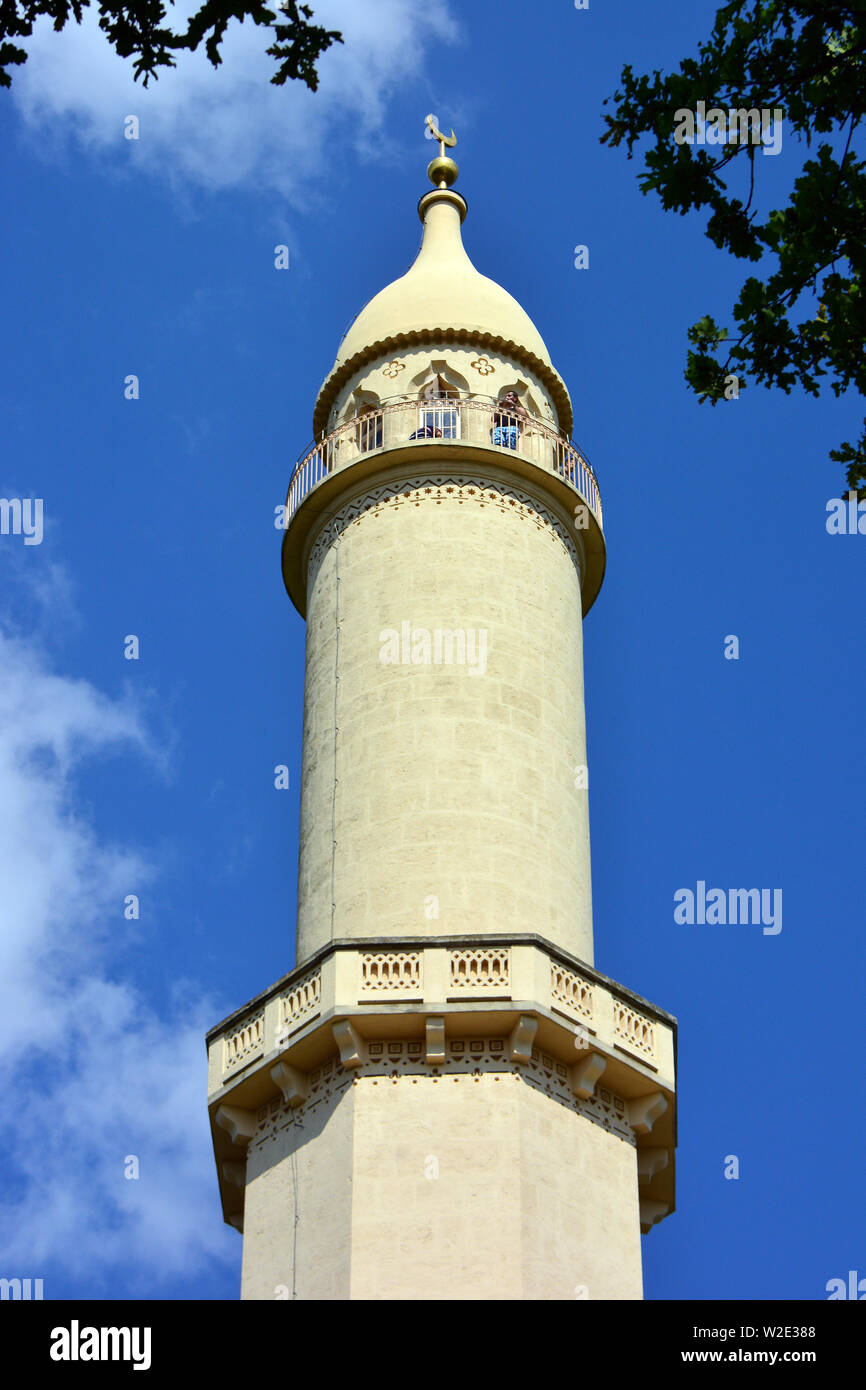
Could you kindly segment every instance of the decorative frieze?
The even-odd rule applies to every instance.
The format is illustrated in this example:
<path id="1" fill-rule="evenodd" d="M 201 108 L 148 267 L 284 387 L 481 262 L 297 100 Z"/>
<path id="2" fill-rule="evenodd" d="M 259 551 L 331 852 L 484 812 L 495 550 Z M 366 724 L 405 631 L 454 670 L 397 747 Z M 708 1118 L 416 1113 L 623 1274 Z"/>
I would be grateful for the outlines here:
<path id="1" fill-rule="evenodd" d="M 343 1035 L 344 1060 L 334 1056 L 306 1076 L 303 1083 L 306 1094 L 302 1100 L 296 1088 L 301 1078 L 293 1078 L 292 1095 L 275 1098 L 258 1108 L 253 1148 L 271 1141 L 287 1124 L 305 1125 L 307 1115 L 322 1104 L 332 1102 L 350 1087 L 359 1084 L 440 1083 L 444 1080 L 494 1084 L 522 1079 L 552 1098 L 634 1146 L 636 1133 L 630 1122 L 630 1106 L 623 1098 L 597 1085 L 593 1094 L 583 1095 L 575 1090 L 568 1066 L 534 1047 L 528 1038 L 525 1053 L 516 1059 L 512 1037 L 450 1039 L 443 1043 L 435 1064 L 429 1061 L 426 1042 L 419 1038 L 402 1041 L 391 1039 L 372 1040 L 363 1047 L 346 1031 Z M 635 1108 L 639 1126 L 645 1124 L 645 1112 L 658 1102 Z"/>
<path id="2" fill-rule="evenodd" d="M 254 1151 L 275 1137 L 276 1133 L 289 1124 L 304 1125 L 310 1117 L 337 1095 L 350 1088 L 356 1073 L 343 1067 L 338 1057 L 334 1056 L 308 1073 L 299 1073 L 293 1078 L 287 1097 L 285 1083 L 289 1079 L 284 1072 L 277 1083 L 283 1093 L 257 1108 L 256 1128 L 251 1147 Z"/>
<path id="3" fill-rule="evenodd" d="M 343 506 L 319 533 L 311 552 L 308 567 L 308 585 L 312 586 L 323 558 L 336 538 L 351 525 L 359 524 L 363 518 L 401 507 L 463 505 L 494 508 L 517 517 L 520 521 L 548 534 L 553 541 L 563 546 L 580 573 L 581 560 L 572 536 L 559 517 L 539 499 L 511 485 L 471 476 L 443 473 L 433 476 L 418 476 L 377 486 Z"/>

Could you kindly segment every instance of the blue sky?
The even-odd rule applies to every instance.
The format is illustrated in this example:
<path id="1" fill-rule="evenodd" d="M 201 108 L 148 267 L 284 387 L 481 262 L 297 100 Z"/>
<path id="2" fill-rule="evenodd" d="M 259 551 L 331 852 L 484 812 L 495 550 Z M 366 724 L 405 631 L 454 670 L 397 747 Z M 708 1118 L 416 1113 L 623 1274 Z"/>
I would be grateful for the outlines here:
<path id="1" fill-rule="evenodd" d="M 859 432 L 863 402 L 773 394 L 754 387 L 717 409 L 698 405 L 683 383 L 687 327 L 706 311 L 724 322 L 746 270 L 706 242 L 703 217 L 675 218 L 637 188 L 640 161 L 600 146 L 602 108 L 623 66 L 672 68 L 711 27 L 712 3 L 542 4 L 319 0 L 317 19 L 344 30 L 347 44 L 322 60 L 320 92 L 271 88 L 265 37 L 248 25 L 231 36 L 218 74 L 194 57 L 144 93 L 89 22 L 60 36 L 38 28 L 11 92 L 2 93 L 4 425 L 0 496 L 44 498 L 43 544 L 0 536 L 0 1047 L 7 1087 L 0 1212 L 0 1274 L 44 1278 L 46 1297 L 236 1298 L 241 1238 L 222 1225 L 206 1120 L 204 1030 L 293 966 L 304 630 L 282 587 L 273 511 L 310 433 L 313 401 L 345 328 L 366 299 L 407 268 L 418 246 L 427 111 L 457 130 L 469 256 L 526 306 L 573 395 L 576 437 L 596 466 L 604 502 L 609 569 L 585 630 L 596 965 L 680 1019 L 678 1211 L 643 1240 L 647 1298 L 824 1298 L 827 1280 L 866 1267 L 863 1221 L 860 1031 L 863 961 L 864 648 L 860 607 L 866 536 L 828 536 L 825 504 L 843 485 L 827 451 Z M 713 886 L 782 888 L 783 931 L 675 924 L 672 895 L 702 879 Z M 762 206 L 781 205 L 804 154 L 793 139 L 759 166 Z M 290 270 L 274 270 L 274 244 L 290 246 Z M 124 898 L 140 895 L 140 921 L 124 920 Z M 127 114 L 140 116 L 140 140 L 122 138 Z M 140 637 L 140 660 L 124 660 L 125 635 Z M 273 788 L 277 763 L 290 766 L 290 790 Z M 574 269 L 574 245 L 590 247 L 589 270 Z M 140 399 L 123 399 L 127 374 L 140 377 Z M 139 1156 L 139 1181 L 123 1179 L 127 1154 Z M 726 635 L 739 636 L 739 661 L 723 658 Z M 740 1158 L 740 1180 L 723 1178 L 730 1154 Z"/>

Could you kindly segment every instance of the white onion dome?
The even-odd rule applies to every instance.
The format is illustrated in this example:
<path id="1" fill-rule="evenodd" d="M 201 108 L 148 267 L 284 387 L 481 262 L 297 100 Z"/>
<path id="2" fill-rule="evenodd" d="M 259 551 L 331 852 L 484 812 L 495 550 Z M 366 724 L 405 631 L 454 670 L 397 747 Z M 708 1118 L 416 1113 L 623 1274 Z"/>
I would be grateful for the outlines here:
<path id="1" fill-rule="evenodd" d="M 524 309 L 504 288 L 475 269 L 463 245 L 461 227 L 468 207 L 460 194 L 445 185 L 456 177 L 457 167 L 451 159 L 433 160 L 427 173 L 441 177 L 439 187 L 420 198 L 418 211 L 424 226 L 422 245 L 411 268 L 372 298 L 357 316 L 341 342 L 335 364 L 321 388 L 314 412 L 314 433 L 317 438 L 327 430 L 329 413 L 340 390 L 368 361 L 434 339 L 491 349 L 524 365 L 544 383 L 556 407 L 561 431 L 570 436 L 574 418 L 567 388 L 553 366 L 545 342 Z"/>

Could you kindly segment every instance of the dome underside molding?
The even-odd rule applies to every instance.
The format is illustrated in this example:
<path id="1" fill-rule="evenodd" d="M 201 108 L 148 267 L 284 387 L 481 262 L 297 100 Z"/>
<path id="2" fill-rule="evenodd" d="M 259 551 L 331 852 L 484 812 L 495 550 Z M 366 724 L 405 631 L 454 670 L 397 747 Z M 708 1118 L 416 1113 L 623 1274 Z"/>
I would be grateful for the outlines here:
<path id="1" fill-rule="evenodd" d="M 313 420 L 314 437 L 318 439 L 328 432 L 328 420 L 336 398 L 348 381 L 370 362 L 399 348 L 417 347 L 426 343 L 436 347 L 450 343 L 488 348 L 523 365 L 536 375 L 549 392 L 554 404 L 562 433 L 570 437 L 573 427 L 573 412 L 570 398 L 565 384 L 550 364 L 517 342 L 478 329 L 452 328 L 439 325 L 423 330 L 412 330 L 388 336 L 370 344 L 336 368 L 323 384 L 316 403 Z"/>

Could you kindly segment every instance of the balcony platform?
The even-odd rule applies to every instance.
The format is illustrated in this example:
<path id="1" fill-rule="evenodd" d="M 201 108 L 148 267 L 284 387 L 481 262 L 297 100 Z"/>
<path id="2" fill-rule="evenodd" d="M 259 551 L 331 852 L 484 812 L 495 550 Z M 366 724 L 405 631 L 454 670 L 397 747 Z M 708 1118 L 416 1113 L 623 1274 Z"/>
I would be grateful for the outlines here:
<path id="1" fill-rule="evenodd" d="M 487 427 L 473 430 L 474 437 L 408 439 L 408 426 L 418 415 L 414 404 L 408 419 L 406 403 L 401 403 L 400 430 L 395 411 L 379 432 L 370 415 L 355 418 L 305 454 L 293 472 L 286 504 L 286 525 L 282 550 L 282 571 L 287 591 L 300 615 L 306 617 L 306 565 L 316 534 L 344 502 L 368 487 L 421 474 L 470 474 L 482 480 L 519 482 L 556 504 L 571 527 L 584 556 L 582 602 L 584 617 L 600 591 L 606 563 L 600 492 L 593 472 L 574 446 L 537 422 L 517 437 L 515 448 L 492 443 L 486 436 L 493 433 L 493 408 L 486 405 Z M 367 440 L 375 443 L 373 448 L 360 447 Z"/>
<path id="2" fill-rule="evenodd" d="M 318 1092 L 354 1075 L 394 1076 L 400 1067 L 412 1074 L 438 1077 L 463 1074 L 478 1052 L 487 1070 L 510 1071 L 636 1147 L 643 1232 L 675 1209 L 676 1019 L 538 936 L 478 936 L 336 940 L 208 1032 L 209 1110 L 225 1220 L 242 1230 L 244 1151 L 277 1110 L 315 1104 Z"/>

